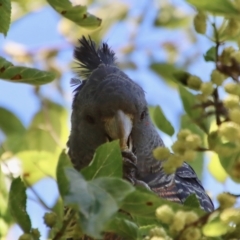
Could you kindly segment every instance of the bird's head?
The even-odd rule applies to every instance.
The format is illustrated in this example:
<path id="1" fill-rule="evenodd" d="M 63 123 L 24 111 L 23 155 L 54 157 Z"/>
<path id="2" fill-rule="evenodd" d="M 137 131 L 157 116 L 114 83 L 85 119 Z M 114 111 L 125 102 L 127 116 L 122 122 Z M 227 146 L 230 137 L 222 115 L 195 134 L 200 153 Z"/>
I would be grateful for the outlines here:
<path id="1" fill-rule="evenodd" d="M 151 141 L 154 141 L 154 137 L 150 138 L 151 133 L 155 131 L 153 126 L 149 118 L 148 113 L 147 103 L 145 99 L 144 92 L 140 86 L 134 82 L 115 65 L 114 54 L 105 43 L 97 49 L 94 43 L 89 39 L 82 38 L 80 41 L 80 46 L 76 48 L 74 54 L 76 59 L 80 64 L 80 76 L 86 79 L 76 90 L 72 108 L 71 127 L 71 132 L 68 143 L 69 149 L 69 154 L 76 168 L 80 169 L 89 164 L 95 151 L 98 146 L 108 141 L 119 139 L 121 150 L 124 151 L 129 150 L 134 152 L 139 157 L 146 152 L 146 140 L 151 146 Z M 152 148 L 149 150 L 151 154 Z"/>

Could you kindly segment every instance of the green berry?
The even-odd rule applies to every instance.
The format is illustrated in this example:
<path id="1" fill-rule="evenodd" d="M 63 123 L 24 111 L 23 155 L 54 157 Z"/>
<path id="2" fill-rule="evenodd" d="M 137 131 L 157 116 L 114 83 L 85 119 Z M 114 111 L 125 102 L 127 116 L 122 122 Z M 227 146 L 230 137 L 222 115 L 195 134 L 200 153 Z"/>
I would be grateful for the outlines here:
<path id="1" fill-rule="evenodd" d="M 32 234 L 29 234 L 25 233 L 21 235 L 18 239 L 19 240 L 33 240 L 32 236 L 30 235 Z"/>
<path id="2" fill-rule="evenodd" d="M 183 229 L 185 225 L 185 216 L 186 218 L 185 212 L 181 211 L 177 211 L 177 212 L 174 216 L 173 221 L 171 225 L 171 229 L 174 231 L 178 232 L 182 230 L 183 230 Z"/>
<path id="3" fill-rule="evenodd" d="M 197 220 L 198 220 L 199 217 L 198 216 L 194 211 L 188 211 L 190 212 L 186 212 L 185 218 L 186 224 L 189 224 L 195 222 Z"/>
<path id="4" fill-rule="evenodd" d="M 196 97 L 196 99 L 200 102 L 206 102 L 208 100 L 208 96 L 207 96 L 203 94 L 198 94 L 194 96 Z"/>
<path id="5" fill-rule="evenodd" d="M 177 154 L 173 154 L 175 155 L 171 155 L 168 159 L 167 161 L 168 163 L 169 164 L 175 168 L 181 167 L 183 163 L 184 160 L 182 156 Z"/>
<path id="6" fill-rule="evenodd" d="M 159 227 L 155 227 L 151 229 L 149 234 L 150 234 L 151 237 L 156 236 L 161 237 L 165 237 L 167 235 L 164 229 Z"/>
<path id="7" fill-rule="evenodd" d="M 182 140 L 177 140 L 171 147 L 175 154 L 176 153 L 183 154 L 185 151 L 187 147 L 186 144 L 186 142 Z"/>
<path id="8" fill-rule="evenodd" d="M 225 91 L 230 94 L 237 95 L 239 96 L 240 94 L 240 85 L 236 83 L 227 83 L 224 87 Z"/>
<path id="9" fill-rule="evenodd" d="M 231 56 L 232 58 L 236 60 L 237 63 L 240 63 L 240 51 L 237 51 L 231 54 Z"/>
<path id="10" fill-rule="evenodd" d="M 240 109 L 239 108 L 236 108 L 229 110 L 229 116 L 231 120 L 232 121 L 240 125 Z"/>
<path id="11" fill-rule="evenodd" d="M 223 102 L 225 107 L 231 109 L 231 108 L 235 108 L 239 107 L 239 102 L 240 100 L 238 96 L 231 95 L 227 97 Z"/>
<path id="12" fill-rule="evenodd" d="M 223 209 L 229 208 L 234 206 L 236 202 L 236 197 L 233 196 L 229 194 L 225 193 L 222 193 L 218 195 L 217 198 L 218 201 L 220 205 L 220 208 Z"/>
<path id="13" fill-rule="evenodd" d="M 199 90 L 201 86 L 202 82 L 202 80 L 198 77 L 194 75 L 192 75 L 187 79 L 187 83 L 188 87 L 194 90 Z"/>
<path id="14" fill-rule="evenodd" d="M 201 145 L 201 138 L 196 134 L 193 134 L 189 135 L 186 139 L 186 143 L 188 147 L 188 149 L 195 149 Z"/>
<path id="15" fill-rule="evenodd" d="M 240 11 L 240 0 L 235 0 L 232 2 L 235 8 L 239 11 Z"/>
<path id="16" fill-rule="evenodd" d="M 240 28 L 240 23 L 237 19 L 233 18 L 231 18 L 230 20 L 229 18 L 228 24 L 226 28 L 226 34 L 231 37 L 236 37 L 234 36 L 238 35 Z"/>
<path id="17" fill-rule="evenodd" d="M 236 51 L 235 50 L 231 45 L 230 47 L 226 47 L 223 51 L 220 57 L 221 62 L 226 65 L 231 65 L 231 54 Z"/>
<path id="18" fill-rule="evenodd" d="M 227 77 L 228 76 L 226 76 L 220 72 L 218 70 L 214 69 L 211 74 L 211 81 L 218 86 L 221 86 L 223 82 Z"/>
<path id="19" fill-rule="evenodd" d="M 45 213 L 44 218 L 44 222 L 47 226 L 51 228 L 56 224 L 57 220 L 57 215 L 53 212 L 49 213 Z"/>
<path id="20" fill-rule="evenodd" d="M 237 124 L 233 122 L 224 122 L 224 124 L 223 122 L 219 128 L 219 135 L 226 138 L 228 140 L 233 142 L 237 140 L 240 140 L 240 126 Z"/>
<path id="21" fill-rule="evenodd" d="M 162 160 L 167 159 L 170 155 L 171 154 L 169 149 L 165 147 L 157 147 L 157 148 L 153 150 L 153 156 L 158 160 Z"/>
<path id="22" fill-rule="evenodd" d="M 174 216 L 174 212 L 173 212 L 172 208 L 167 205 L 162 205 L 162 206 L 157 208 L 156 211 L 156 215 L 157 219 L 166 224 L 170 224 L 172 221 Z"/>
<path id="23" fill-rule="evenodd" d="M 236 224 L 240 224 L 240 209 L 228 208 L 226 209 L 224 209 L 220 215 L 220 219 L 224 222 L 230 224 L 228 223 L 234 222 Z"/>
<path id="24" fill-rule="evenodd" d="M 191 131 L 187 129 L 182 129 L 182 131 L 181 129 L 177 135 L 177 138 L 180 140 L 185 140 L 187 136 L 191 134 Z"/>
<path id="25" fill-rule="evenodd" d="M 200 229 L 199 229 L 195 227 L 190 227 L 188 228 L 183 232 L 182 237 L 181 239 L 188 240 L 198 240 L 200 239 L 202 235 Z"/>
<path id="26" fill-rule="evenodd" d="M 194 20 L 194 27 L 196 32 L 201 34 L 205 34 L 207 25 L 207 17 L 205 13 L 203 12 L 199 12 L 195 15 Z"/>
<path id="27" fill-rule="evenodd" d="M 230 174 L 235 180 L 239 182 L 240 180 L 240 160 L 239 158 L 235 160 L 235 162 L 231 168 L 230 173 Z"/>
<path id="28" fill-rule="evenodd" d="M 159 237 L 155 236 L 150 239 L 151 240 L 165 240 L 165 238 L 163 237 Z"/>
<path id="29" fill-rule="evenodd" d="M 32 230 L 31 228 L 31 234 L 34 238 L 35 239 L 39 239 L 41 235 L 38 229 L 37 228 L 33 228 Z"/>
<path id="30" fill-rule="evenodd" d="M 196 159 L 196 152 L 192 150 L 186 150 L 183 155 L 183 159 L 186 161 L 192 161 Z"/>
<path id="31" fill-rule="evenodd" d="M 212 94 L 214 90 L 214 88 L 211 82 L 205 82 L 201 84 L 200 91 L 201 91 L 203 95 L 208 96 Z"/>
<path id="32" fill-rule="evenodd" d="M 166 174 L 171 174 L 175 172 L 177 168 L 172 165 L 173 164 L 168 161 L 167 161 L 163 163 L 163 169 Z"/>

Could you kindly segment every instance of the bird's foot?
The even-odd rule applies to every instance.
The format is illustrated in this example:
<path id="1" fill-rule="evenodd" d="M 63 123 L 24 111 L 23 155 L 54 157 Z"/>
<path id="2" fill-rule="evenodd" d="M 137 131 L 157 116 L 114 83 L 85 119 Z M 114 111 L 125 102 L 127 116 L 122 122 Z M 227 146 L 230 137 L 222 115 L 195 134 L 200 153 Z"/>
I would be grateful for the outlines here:
<path id="1" fill-rule="evenodd" d="M 148 184 L 143 181 L 135 179 L 134 187 L 135 186 L 140 186 L 145 188 L 149 190 L 150 191 L 152 191 Z"/>
<path id="2" fill-rule="evenodd" d="M 124 167 L 137 169 L 137 157 L 134 155 L 135 154 L 129 151 L 124 151 L 122 152 L 123 160 Z"/>
<path id="3" fill-rule="evenodd" d="M 137 159 L 136 157 L 132 152 L 128 151 L 124 151 L 122 152 L 123 160 L 123 178 L 125 179 L 134 185 L 135 181 L 134 181 L 136 173 L 137 168 L 136 163 L 137 165 Z"/>
<path id="4" fill-rule="evenodd" d="M 124 151 L 122 152 L 123 160 L 123 177 L 126 179 L 135 178 L 137 167 L 137 159 L 135 155 L 132 152 L 128 151 Z M 132 182 L 131 180 L 130 182 Z"/>

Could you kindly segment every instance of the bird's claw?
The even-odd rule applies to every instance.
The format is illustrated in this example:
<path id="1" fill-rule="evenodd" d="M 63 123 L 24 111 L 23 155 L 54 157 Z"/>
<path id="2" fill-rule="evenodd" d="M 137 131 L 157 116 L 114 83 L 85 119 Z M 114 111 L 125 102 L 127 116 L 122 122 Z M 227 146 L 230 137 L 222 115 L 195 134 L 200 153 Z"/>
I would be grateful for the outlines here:
<path id="1" fill-rule="evenodd" d="M 130 167 L 137 168 L 136 163 L 137 165 L 137 159 L 136 157 L 132 152 L 128 151 L 123 151 L 122 153 L 124 164 L 125 164 Z"/>
<path id="2" fill-rule="evenodd" d="M 122 152 L 123 160 L 123 178 L 130 182 L 132 185 L 137 186 L 141 186 L 149 190 L 151 190 L 147 183 L 143 182 L 144 181 L 138 180 L 136 179 L 137 161 L 137 157 L 130 151 L 124 151 Z"/>
<path id="3" fill-rule="evenodd" d="M 149 190 L 150 192 L 151 190 L 151 189 L 148 185 L 148 184 L 140 180 L 138 180 L 132 176 L 127 174 L 125 176 L 124 174 L 124 179 L 125 179 L 130 182 L 133 186 L 140 186 L 144 188 Z"/>
<path id="4" fill-rule="evenodd" d="M 148 184 L 143 181 L 135 179 L 134 187 L 135 186 L 141 186 L 149 190 L 150 192 L 151 190 L 151 189 Z"/>

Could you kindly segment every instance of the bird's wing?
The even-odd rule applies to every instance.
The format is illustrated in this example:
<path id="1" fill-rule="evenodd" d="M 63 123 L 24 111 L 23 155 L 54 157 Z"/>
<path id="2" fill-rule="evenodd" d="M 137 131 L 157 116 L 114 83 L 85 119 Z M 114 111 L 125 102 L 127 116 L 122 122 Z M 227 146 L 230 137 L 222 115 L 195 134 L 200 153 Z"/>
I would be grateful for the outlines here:
<path id="1" fill-rule="evenodd" d="M 185 163 L 178 169 L 177 170 L 175 176 L 175 182 L 177 189 L 179 198 L 180 198 L 182 202 L 191 194 L 195 194 L 199 201 L 201 206 L 205 211 L 210 212 L 214 210 L 214 206 L 210 198 L 207 194 L 196 174 L 192 168 L 191 166 L 186 163 Z"/>
<path id="2" fill-rule="evenodd" d="M 164 184 L 164 182 L 160 182 L 160 183 L 155 185 L 151 188 L 157 195 L 170 201 L 181 203 L 183 203 L 189 195 L 194 194 L 195 194 L 198 199 L 203 210 L 210 212 L 214 210 L 214 207 L 212 202 L 210 198 L 207 194 L 196 174 L 192 168 L 186 163 L 185 163 L 181 166 L 183 167 L 178 168 L 170 183 Z"/>

